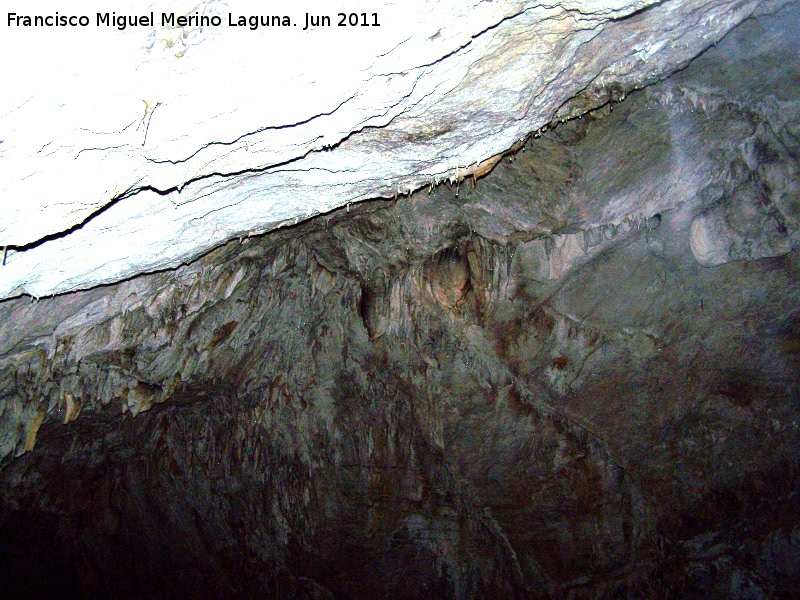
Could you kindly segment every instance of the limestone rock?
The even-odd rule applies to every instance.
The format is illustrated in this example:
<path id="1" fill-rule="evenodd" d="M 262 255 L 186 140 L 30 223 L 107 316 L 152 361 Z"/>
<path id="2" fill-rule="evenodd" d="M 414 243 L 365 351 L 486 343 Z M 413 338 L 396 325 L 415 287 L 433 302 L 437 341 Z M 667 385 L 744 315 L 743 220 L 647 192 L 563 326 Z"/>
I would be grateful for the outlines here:
<path id="1" fill-rule="evenodd" d="M 692 223 L 690 243 L 693 254 L 699 263 L 705 266 L 714 266 L 737 260 L 755 260 L 767 257 L 780 256 L 792 251 L 792 244 L 786 228 L 775 216 L 766 214 L 756 206 L 738 207 L 741 211 L 749 209 L 749 215 L 720 208 L 695 217 Z M 731 224 L 732 217 L 741 222 L 738 227 Z"/>
<path id="2" fill-rule="evenodd" d="M 502 152 L 551 121 L 575 116 L 667 74 L 721 38 L 729 29 L 755 11 L 778 7 L 783 1 L 668 0 L 561 1 L 551 5 L 503 0 L 468 5 L 456 0 L 369 5 L 379 16 L 381 27 L 303 29 L 303 13 L 287 15 L 298 26 L 262 27 L 256 32 L 228 26 L 163 26 L 160 13 L 195 14 L 222 19 L 265 12 L 263 3 L 171 0 L 154 7 L 143 0 L 115 6 L 118 16 L 155 11 L 154 26 L 69 28 L 5 27 L 0 48 L 4 56 L 15 56 L 4 76 L 0 154 L 4 175 L 0 184 L 0 246 L 8 248 L 0 274 L 0 298 L 23 294 L 39 297 L 116 281 L 141 272 L 176 266 L 236 236 L 267 231 L 358 200 L 404 194 L 420 187 L 477 174 L 479 163 Z M 311 15 L 330 11 L 329 3 L 306 3 Z M 61 4 L 36 5 L 43 14 L 53 14 Z M 42 53 L 19 52 L 35 45 Z"/>
<path id="3" fill-rule="evenodd" d="M 365 599 L 792 598 L 800 587 L 800 406 L 800 252 L 766 257 L 797 236 L 800 80 L 796 60 L 800 13 L 796 5 L 747 21 L 671 78 L 534 136 L 475 183 L 424 189 L 405 197 L 360 203 L 268 234 L 231 241 L 184 266 L 54 298 L 0 300 L 0 590 L 9 597 Z M 707 269 L 698 262 L 691 238 L 699 223 L 714 235 L 751 240 L 760 260 L 733 260 Z"/>

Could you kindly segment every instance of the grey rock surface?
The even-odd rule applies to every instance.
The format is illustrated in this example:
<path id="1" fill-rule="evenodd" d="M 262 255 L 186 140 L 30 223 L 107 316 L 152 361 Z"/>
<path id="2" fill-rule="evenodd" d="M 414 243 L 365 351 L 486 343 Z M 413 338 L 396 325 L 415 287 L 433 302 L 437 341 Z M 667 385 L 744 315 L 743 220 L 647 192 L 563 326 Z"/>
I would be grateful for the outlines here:
<path id="1" fill-rule="evenodd" d="M 0 591 L 21 596 L 360 598 L 791 598 L 800 583 L 800 264 L 797 241 L 800 78 L 795 60 L 800 10 L 792 3 L 776 14 L 749 19 L 679 73 L 661 83 L 535 136 L 484 178 L 352 206 L 270 234 L 233 241 L 180 268 L 40 301 L 18 298 L 0 302 Z M 751 239 L 750 252 L 729 249 Z"/>

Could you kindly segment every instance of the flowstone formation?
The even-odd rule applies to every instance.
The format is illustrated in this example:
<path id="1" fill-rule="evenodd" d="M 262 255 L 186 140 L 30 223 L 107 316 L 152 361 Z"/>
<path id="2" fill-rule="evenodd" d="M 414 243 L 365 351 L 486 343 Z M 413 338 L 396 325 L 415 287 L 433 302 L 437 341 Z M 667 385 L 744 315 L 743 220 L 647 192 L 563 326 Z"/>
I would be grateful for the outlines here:
<path id="1" fill-rule="evenodd" d="M 67 12 L 59 2 L 37 2 L 37 14 L 86 18 L 87 26 L 25 27 L 26 20 L 6 15 L 0 47 L 3 56 L 14 56 L 4 70 L 4 93 L 0 99 L 0 156 L 4 175 L 0 181 L 0 248 L 5 249 L 0 278 L 0 299 L 26 294 L 37 298 L 118 281 L 137 274 L 176 267 L 237 236 L 265 232 L 364 199 L 405 195 L 429 185 L 462 180 L 487 168 L 492 159 L 551 122 L 577 116 L 664 77 L 713 44 L 749 15 L 777 9 L 787 0 L 564 0 L 549 4 L 501 0 L 467 3 L 457 0 L 362 3 L 343 21 L 327 1 L 305 0 L 295 6 L 264 7 L 263 2 L 197 0 L 135 0 L 107 12 Z M 267 11 L 278 20 L 255 31 L 229 24 Z M 332 16 L 331 25 L 305 28 L 308 17 Z"/>
<path id="2" fill-rule="evenodd" d="M 8 597 L 221 598 L 792 598 L 800 584 L 800 263 L 797 250 L 800 203 L 800 66 L 797 55 L 800 10 L 795 2 L 774 13 L 749 19 L 671 78 L 531 137 L 481 180 L 439 185 L 405 197 L 360 203 L 269 234 L 237 239 L 180 268 L 53 298 L 15 298 L 0 303 L 0 589 Z"/>

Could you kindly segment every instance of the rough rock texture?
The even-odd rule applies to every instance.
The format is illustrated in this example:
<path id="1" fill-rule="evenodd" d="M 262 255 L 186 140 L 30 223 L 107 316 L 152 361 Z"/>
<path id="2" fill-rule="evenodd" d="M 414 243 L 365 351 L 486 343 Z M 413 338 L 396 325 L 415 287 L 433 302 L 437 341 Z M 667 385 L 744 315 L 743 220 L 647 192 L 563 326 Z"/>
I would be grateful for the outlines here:
<path id="1" fill-rule="evenodd" d="M 674 71 L 755 11 L 773 10 L 786 0 L 570 0 L 546 4 L 507 0 L 467 3 L 458 0 L 369 3 L 358 10 L 378 11 L 382 27 L 320 28 L 303 32 L 305 12 L 329 15 L 331 3 L 308 1 L 288 9 L 297 27 L 263 27 L 254 32 L 227 25 L 228 18 L 265 12 L 263 2 L 165 0 L 156 4 L 141 0 L 113 7 L 122 17 L 154 11 L 156 27 L 49 28 L 4 27 L 0 40 L 2 55 L 15 57 L 6 67 L 0 109 L 0 158 L 4 174 L 0 182 L 0 247 L 9 247 L 0 276 L 0 299 L 26 293 L 37 298 L 176 266 L 236 236 L 265 231 L 365 198 L 392 197 L 437 182 L 462 179 L 486 168 L 486 161 L 550 122 L 578 115 Z M 221 16 L 221 27 L 161 27 L 160 13 Z M 37 3 L 37 14 L 67 14 L 61 3 Z M 713 218 L 697 235 L 702 238 L 706 229 L 721 233 Z M 58 52 L 20 52 L 19 48 L 39 47 Z M 708 261 L 717 262 L 718 251 L 710 247 Z M 773 249 L 772 240 L 758 244 Z"/>
<path id="2" fill-rule="evenodd" d="M 680 73 L 660 84 L 540 135 L 478 183 L 444 186 L 396 200 L 365 203 L 270 234 L 232 242 L 179 269 L 37 302 L 17 298 L 0 304 L 0 577 L 0 592 L 17 597 L 218 598 L 792 598 L 800 583 L 800 261 L 797 250 L 800 96 L 796 43 L 800 11 L 793 3 L 775 15 L 750 19 Z"/>

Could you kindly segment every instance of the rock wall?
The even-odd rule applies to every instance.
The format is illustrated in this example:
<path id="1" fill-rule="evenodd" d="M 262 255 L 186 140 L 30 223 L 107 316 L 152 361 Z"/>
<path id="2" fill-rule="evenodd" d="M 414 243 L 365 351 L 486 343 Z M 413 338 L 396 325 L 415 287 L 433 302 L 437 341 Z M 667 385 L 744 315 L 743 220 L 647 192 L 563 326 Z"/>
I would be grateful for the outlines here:
<path id="1" fill-rule="evenodd" d="M 0 302 L 0 563 L 0 591 L 20 597 L 64 596 L 134 598 L 196 597 L 353 598 L 791 598 L 800 583 L 800 530 L 798 523 L 800 424 L 800 266 L 797 250 L 800 96 L 795 44 L 800 12 L 794 3 L 775 14 L 750 19 L 672 78 L 533 137 L 483 179 L 435 186 L 407 197 L 361 203 L 270 234 L 234 240 L 186 266 L 108 286 L 36 301 L 20 298 Z"/>

